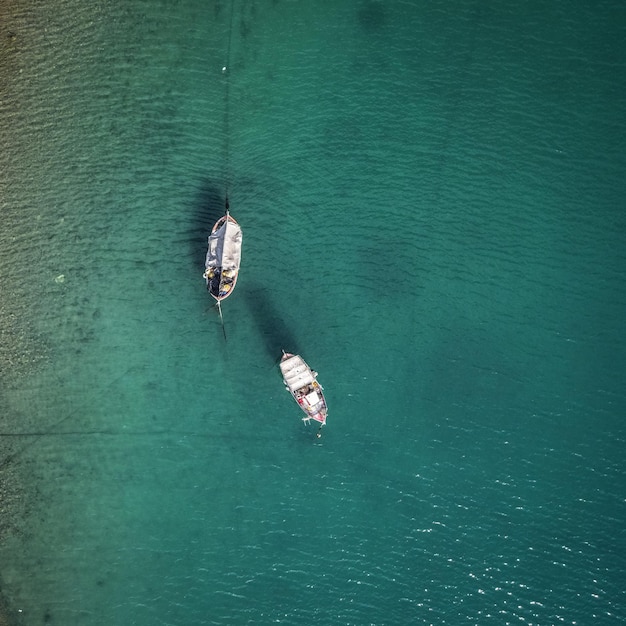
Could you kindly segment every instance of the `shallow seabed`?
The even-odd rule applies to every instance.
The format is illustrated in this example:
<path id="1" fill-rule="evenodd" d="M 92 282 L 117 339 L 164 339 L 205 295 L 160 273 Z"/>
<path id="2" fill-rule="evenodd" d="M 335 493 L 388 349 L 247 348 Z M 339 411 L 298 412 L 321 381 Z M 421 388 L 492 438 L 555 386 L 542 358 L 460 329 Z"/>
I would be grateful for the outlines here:
<path id="1" fill-rule="evenodd" d="M 626 9 L 618 1 L 530 7 L 527 3 L 442 2 L 318 1 L 61 2 L 52 7 L 4 0 L 0 28 L 0 172 L 0 594 L 0 624 L 162 625 L 281 623 L 290 624 L 611 624 L 626 620 L 624 412 L 626 223 L 623 207 Z M 236 291 L 223 305 L 226 340 L 202 279 L 206 237 L 227 196 L 244 233 L 242 268 Z M 281 383 L 277 362 L 283 348 L 301 354 L 319 374 L 331 410 L 323 438 L 317 440 Z"/>

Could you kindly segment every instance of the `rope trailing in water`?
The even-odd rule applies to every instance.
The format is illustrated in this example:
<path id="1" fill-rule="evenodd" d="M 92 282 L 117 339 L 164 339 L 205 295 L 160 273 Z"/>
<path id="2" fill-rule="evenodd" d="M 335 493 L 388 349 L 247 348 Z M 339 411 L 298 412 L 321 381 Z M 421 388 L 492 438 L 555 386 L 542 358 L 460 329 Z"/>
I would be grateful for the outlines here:
<path id="1" fill-rule="evenodd" d="M 230 67 L 233 29 L 235 6 L 235 0 L 231 0 L 231 9 L 228 30 L 228 39 L 225 64 L 222 67 L 222 73 L 225 77 L 224 100 L 224 173 L 225 209 L 229 210 L 229 201 L 231 178 L 230 147 Z"/>
<path id="2" fill-rule="evenodd" d="M 219 300 L 218 299 L 217 306 L 221 322 L 223 333 L 225 341 L 227 341 L 227 339 L 225 327 L 221 308 L 221 304 Z"/>

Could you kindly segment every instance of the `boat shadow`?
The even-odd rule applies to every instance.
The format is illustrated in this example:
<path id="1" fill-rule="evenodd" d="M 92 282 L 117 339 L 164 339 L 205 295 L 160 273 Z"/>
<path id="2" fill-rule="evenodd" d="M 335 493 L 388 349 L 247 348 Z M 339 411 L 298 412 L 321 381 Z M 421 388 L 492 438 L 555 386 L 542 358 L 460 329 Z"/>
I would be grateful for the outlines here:
<path id="1" fill-rule="evenodd" d="M 282 354 L 282 349 L 298 354 L 300 351 L 295 337 L 267 295 L 268 290 L 261 285 L 257 284 L 249 287 L 244 291 L 244 302 L 250 313 L 250 318 L 254 320 L 257 329 L 263 338 L 265 349 L 273 364 L 278 363 Z"/>
<path id="2" fill-rule="evenodd" d="M 225 214 L 225 200 L 223 188 L 209 179 L 202 182 L 192 203 L 191 212 L 191 220 L 189 242 L 191 259 L 194 269 L 204 270 L 204 263 L 207 251 L 207 240 L 211 230 L 216 221 Z"/>

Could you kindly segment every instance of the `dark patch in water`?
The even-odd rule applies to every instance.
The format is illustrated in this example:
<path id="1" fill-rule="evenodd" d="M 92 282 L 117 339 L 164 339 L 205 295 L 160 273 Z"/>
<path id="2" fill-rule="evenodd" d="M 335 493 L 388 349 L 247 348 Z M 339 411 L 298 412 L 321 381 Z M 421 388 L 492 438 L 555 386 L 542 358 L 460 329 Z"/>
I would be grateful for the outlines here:
<path id="1" fill-rule="evenodd" d="M 257 20 L 257 7 L 255 3 L 244 3 L 241 10 L 240 19 L 240 26 L 239 28 L 241 37 L 244 41 L 249 37 L 253 29 L 253 25 Z"/>
<path id="2" fill-rule="evenodd" d="M 215 223 L 225 213 L 225 200 L 224 191 L 212 181 L 204 181 L 201 186 L 192 207 L 192 215 L 189 240 L 193 265 L 194 270 L 203 271 L 207 248 L 207 242 L 211 229 Z"/>
<path id="3" fill-rule="evenodd" d="M 267 296 L 267 291 L 261 284 L 248 288 L 244 293 L 245 303 L 249 310 L 250 319 L 254 320 L 258 330 L 263 337 L 266 351 L 273 363 L 277 363 L 281 356 L 283 349 L 290 352 L 299 353 L 299 349 L 296 339 L 279 313 L 275 308 L 271 298 Z"/>
<path id="4" fill-rule="evenodd" d="M 380 32 L 385 26 L 387 19 L 386 11 L 382 2 L 375 0 L 369 0 L 364 3 L 358 11 L 358 20 L 362 28 L 365 32 L 370 34 Z"/>

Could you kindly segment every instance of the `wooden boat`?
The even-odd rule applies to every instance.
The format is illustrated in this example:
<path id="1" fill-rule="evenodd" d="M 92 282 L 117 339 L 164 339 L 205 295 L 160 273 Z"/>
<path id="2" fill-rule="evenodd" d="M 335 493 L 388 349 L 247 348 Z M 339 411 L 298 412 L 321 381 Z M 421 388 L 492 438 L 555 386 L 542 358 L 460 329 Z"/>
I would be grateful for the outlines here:
<path id="1" fill-rule="evenodd" d="M 213 298 L 217 299 L 218 305 L 224 299 L 231 295 L 236 285 L 240 264 L 242 240 L 242 229 L 226 209 L 226 214 L 215 223 L 208 239 L 208 248 L 206 256 L 204 277 L 206 282 L 207 289 Z"/>
<path id="2" fill-rule="evenodd" d="M 287 389 L 292 395 L 306 416 L 303 420 L 306 424 L 313 420 L 320 422 L 320 428 L 326 424 L 327 407 L 322 387 L 316 379 L 317 375 L 300 356 L 283 351 L 280 367 L 284 382 Z"/>

